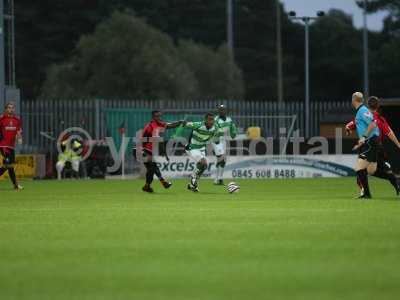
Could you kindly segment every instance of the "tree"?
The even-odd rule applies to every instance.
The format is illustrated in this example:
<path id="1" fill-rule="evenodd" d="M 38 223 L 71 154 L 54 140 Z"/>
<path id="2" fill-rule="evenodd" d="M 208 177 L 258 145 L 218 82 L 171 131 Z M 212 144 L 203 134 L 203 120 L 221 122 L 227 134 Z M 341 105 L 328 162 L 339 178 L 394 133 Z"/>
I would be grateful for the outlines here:
<path id="1" fill-rule="evenodd" d="M 352 17 L 339 10 L 331 9 L 325 17 L 318 20 L 311 26 L 310 34 L 312 59 L 311 62 L 311 79 L 314 92 L 312 97 L 319 99 L 333 98 L 340 99 L 346 99 L 353 89 L 362 86 L 362 56 L 362 36 L 359 30 L 354 27 Z"/>
<path id="2" fill-rule="evenodd" d="M 70 58 L 79 39 L 82 34 L 91 34 L 98 23 L 107 19 L 112 11 L 119 9 L 132 9 L 139 16 L 144 18 L 148 23 L 171 36 L 175 43 L 182 39 L 189 39 L 216 49 L 226 41 L 226 1 L 204 0 L 194 0 L 189 3 L 185 0 L 154 0 L 150 2 L 146 0 L 92 0 L 83 2 L 79 0 L 61 1 L 42 0 L 40 5 L 36 5 L 34 1 L 28 0 L 20 0 L 16 2 L 17 54 L 17 80 L 26 97 L 34 97 L 38 95 L 39 89 L 46 77 L 46 71 L 53 63 L 63 63 Z M 236 0 L 235 10 L 237 53 L 235 58 L 240 68 L 244 70 L 243 75 L 246 81 L 247 98 L 264 98 L 266 94 L 272 94 L 271 98 L 275 97 L 274 72 L 275 67 L 274 56 L 274 48 L 273 1 L 256 0 L 246 1 Z"/>
<path id="3" fill-rule="evenodd" d="M 371 94 L 377 95 L 380 97 L 392 98 L 399 97 L 400 93 L 399 76 L 400 78 L 400 39 L 394 39 L 381 45 L 378 50 L 373 52 L 373 62 L 371 69 Z"/>
<path id="4" fill-rule="evenodd" d="M 243 71 L 244 78 L 246 86 L 246 98 L 249 100 L 261 100 L 276 99 L 277 95 L 276 82 L 276 49 L 275 42 L 276 38 L 275 29 L 275 1 L 255 0 L 249 1 L 236 1 L 235 19 L 236 21 L 235 25 L 236 39 L 235 55 L 239 66 Z"/>
<path id="5" fill-rule="evenodd" d="M 383 10 L 387 11 L 389 14 L 384 21 L 384 28 L 383 33 L 397 37 L 400 37 L 400 2 L 397 0 L 368 0 L 367 5 L 367 13 L 374 13 L 378 11 Z M 357 0 L 358 7 L 364 8 L 364 1 Z"/>
<path id="6" fill-rule="evenodd" d="M 27 0 L 20 0 L 15 1 L 16 25 L 16 62 L 17 82 L 18 86 L 22 88 L 23 96 L 30 98 L 34 98 L 39 94 L 42 84 L 46 77 L 46 69 L 52 64 L 65 62 L 70 55 L 81 35 L 88 33 L 93 31 L 97 23 L 104 18 L 101 5 L 108 2 L 95 0 L 91 1 L 72 0 L 64 1 L 41 0 L 39 6 L 37 1 Z"/>
<path id="7" fill-rule="evenodd" d="M 43 96 L 50 97 L 90 97 L 113 98 L 180 99 L 229 98 L 241 98 L 243 94 L 243 83 L 240 70 L 235 64 L 227 48 L 223 46 L 216 51 L 204 46 L 197 45 L 193 42 L 181 41 L 177 48 L 169 36 L 150 26 L 142 20 L 129 13 L 115 12 L 109 20 L 100 23 L 93 34 L 82 37 L 76 49 L 75 54 L 68 62 L 52 66 L 48 69 L 47 78 L 43 90 Z"/>
<path id="8" fill-rule="evenodd" d="M 371 13 L 377 12 L 377 11 L 381 10 L 385 10 L 389 11 L 389 12 L 392 17 L 399 18 L 400 16 L 400 4 L 398 0 L 367 0 L 367 11 Z M 364 8 L 364 1 L 362 0 L 358 0 L 356 1 L 359 7 Z"/>
<path id="9" fill-rule="evenodd" d="M 176 42 L 184 37 L 216 47 L 223 43 L 224 33 L 224 6 L 223 1 L 203 0 L 193 0 L 189 6 L 186 0 L 154 0 L 150 2 L 146 0 L 92 0 L 88 1 L 76 0 L 61 1 L 41 0 L 39 5 L 33 0 L 19 0 L 15 2 L 16 22 L 16 36 L 17 84 L 21 87 L 25 97 L 34 98 L 40 93 L 40 89 L 46 77 L 46 71 L 52 64 L 64 62 L 70 58 L 81 35 L 92 34 L 97 24 L 109 18 L 111 13 L 116 10 L 132 9 L 137 12 L 138 16 L 145 18 L 148 23 L 169 34 Z"/>
<path id="10" fill-rule="evenodd" d="M 204 0 L 160 0 L 95 0 L 85 1 L 77 0 L 61 1 L 41 0 L 39 5 L 33 0 L 19 0 L 15 2 L 16 10 L 17 83 L 22 90 L 25 97 L 37 97 L 47 74 L 54 74 L 53 79 L 72 67 L 75 58 L 76 46 L 82 35 L 91 35 L 98 24 L 108 19 L 113 11 L 118 10 L 131 9 L 137 16 L 146 20 L 147 24 L 156 28 L 170 37 L 175 45 L 181 40 L 191 40 L 197 44 L 201 44 L 215 52 L 226 40 L 226 1 Z M 235 0 L 234 12 L 235 50 L 235 61 L 242 71 L 246 99 L 276 99 L 276 46 L 275 9 L 276 1 L 254 0 Z M 351 85 L 361 86 L 359 81 L 362 64 L 358 65 L 361 55 L 354 41 L 361 42 L 362 35 L 347 19 L 337 13 L 324 17 L 325 25 L 311 27 L 311 44 L 312 96 L 329 94 L 330 98 L 342 99 Z M 304 27 L 300 24 L 290 21 L 286 13 L 282 12 L 283 52 L 285 99 L 302 99 L 304 95 Z M 381 68 L 392 70 L 392 65 L 382 66 L 382 54 L 398 46 L 394 40 L 400 37 L 400 3 L 396 0 L 368 0 L 368 11 L 387 10 L 389 14 L 382 34 L 370 32 L 371 87 L 378 89 L 383 79 L 376 76 L 392 77 L 398 74 L 381 73 Z M 385 91 L 388 95 L 396 93 L 397 84 Z M 344 49 L 355 51 L 350 56 Z M 50 67 L 56 63 L 60 68 Z M 194 82 L 193 89 L 199 88 Z M 191 75 L 198 81 L 196 74 Z M 333 80 L 333 73 L 338 80 Z"/>
<path id="11" fill-rule="evenodd" d="M 234 0 L 235 60 L 242 71 L 245 84 L 245 97 L 250 100 L 275 99 L 277 94 L 275 79 L 276 75 L 275 26 L 275 10 L 276 0 L 271 1 L 259 0 Z M 189 2 L 185 0 L 161 0 L 151 1 L 151 6 L 147 0 L 137 0 L 132 7 L 139 15 L 145 17 L 148 22 L 167 33 L 176 41 L 183 39 L 189 39 L 213 48 L 218 48 L 221 44 L 226 42 L 226 0 L 193 0 Z"/>
<path id="12" fill-rule="evenodd" d="M 181 40 L 179 44 L 179 52 L 182 59 L 187 64 L 194 74 L 198 83 L 198 90 L 197 99 L 214 99 L 218 98 L 231 99 L 241 99 L 244 95 L 244 89 L 241 70 L 236 66 L 229 50 L 226 46 L 220 46 L 216 52 L 210 48 L 190 41 Z"/>
<path id="13" fill-rule="evenodd" d="M 197 89 L 197 82 L 189 67 L 179 59 L 178 53 L 171 39 L 166 35 L 151 27 L 140 19 L 128 13 L 115 12 L 111 18 L 97 26 L 94 34 L 85 36 L 81 39 L 71 60 L 60 65 L 53 65 L 48 71 L 48 75 L 43 90 L 43 96 L 50 97 L 93 97 L 116 98 L 176 98 L 181 99 L 194 96 Z"/>
<path id="14" fill-rule="evenodd" d="M 370 75 L 371 93 L 383 97 L 396 97 L 400 95 L 400 87 L 398 83 L 400 64 L 400 3 L 398 0 L 369 0 L 367 3 L 367 13 L 374 13 L 383 10 L 389 13 L 384 22 L 384 28 L 382 34 L 369 35 L 375 40 L 375 44 L 370 46 L 371 59 L 370 60 Z M 359 6 L 363 7 L 363 1 L 357 1 Z"/>
<path id="15" fill-rule="evenodd" d="M 362 45 L 361 41 L 362 37 L 361 32 L 354 27 L 352 17 L 339 10 L 330 10 L 324 17 L 319 19 L 310 25 L 310 92 L 312 101 L 321 100 L 342 99 L 346 99 L 353 89 L 362 85 Z M 304 26 L 297 23 L 290 23 L 283 26 L 284 30 L 283 33 L 286 38 L 284 40 L 285 62 L 285 99 L 291 99 L 300 100 L 304 99 L 305 90 L 304 57 L 305 42 L 304 39 Z"/>

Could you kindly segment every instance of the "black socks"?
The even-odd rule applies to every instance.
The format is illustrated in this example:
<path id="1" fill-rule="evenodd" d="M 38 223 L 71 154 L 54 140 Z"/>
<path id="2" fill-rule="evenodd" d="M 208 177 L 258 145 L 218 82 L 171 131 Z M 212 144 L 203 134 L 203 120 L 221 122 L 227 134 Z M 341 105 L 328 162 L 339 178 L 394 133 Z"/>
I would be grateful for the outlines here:
<path id="1" fill-rule="evenodd" d="M 17 186 L 17 181 L 14 168 L 12 167 L 1 167 L 0 170 L 0 176 L 1 176 L 7 171 L 8 171 L 10 178 L 14 186 Z"/>
<path id="2" fill-rule="evenodd" d="M 363 169 L 365 170 L 361 170 L 357 171 L 357 181 L 362 187 L 364 191 L 364 195 L 367 196 L 371 196 L 369 186 L 368 179 L 368 175 L 367 170 Z"/>
<path id="3" fill-rule="evenodd" d="M 153 164 L 152 162 L 151 162 L 144 163 L 145 166 L 147 170 L 146 175 L 146 184 L 149 185 L 152 183 L 154 176 L 154 171 Z"/>
<path id="4" fill-rule="evenodd" d="M 162 176 L 161 172 L 159 168 L 155 162 L 148 162 L 144 164 L 147 170 L 146 175 L 146 184 L 150 185 L 153 181 L 154 175 L 155 175 L 160 179 L 158 180 L 162 181 L 164 180 Z"/>
<path id="5" fill-rule="evenodd" d="M 1 176 L 5 173 L 7 169 L 5 167 L 1 167 L 0 170 L 0 176 Z"/>
<path id="6" fill-rule="evenodd" d="M 393 186 L 397 191 L 398 186 L 397 182 L 397 178 L 395 176 L 392 172 L 387 172 L 379 170 L 377 170 L 374 174 L 373 176 L 383 179 L 388 180 Z"/>

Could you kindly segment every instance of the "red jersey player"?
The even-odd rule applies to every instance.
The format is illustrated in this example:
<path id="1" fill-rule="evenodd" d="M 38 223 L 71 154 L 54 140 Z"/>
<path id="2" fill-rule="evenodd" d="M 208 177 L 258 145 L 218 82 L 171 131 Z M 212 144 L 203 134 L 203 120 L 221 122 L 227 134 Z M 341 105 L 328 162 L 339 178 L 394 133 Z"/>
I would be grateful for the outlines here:
<path id="1" fill-rule="evenodd" d="M 170 188 L 172 184 L 164 179 L 158 166 L 153 160 L 154 148 L 154 141 L 150 140 L 159 137 L 160 132 L 170 128 L 175 128 L 185 123 L 181 121 L 170 123 L 165 122 L 161 120 L 162 113 L 158 110 L 152 111 L 152 119 L 145 127 L 142 134 L 143 141 L 142 145 L 143 149 L 143 156 L 144 164 L 147 170 L 146 173 L 146 183 L 142 190 L 149 193 L 153 193 L 153 189 L 151 188 L 151 184 L 155 175 L 158 177 L 162 185 L 166 188 Z"/>
<path id="2" fill-rule="evenodd" d="M 388 157 L 384 149 L 383 145 L 383 141 L 388 137 L 400 150 L 400 143 L 397 138 L 387 121 L 384 117 L 380 115 L 378 111 L 380 106 L 379 102 L 379 98 L 373 96 L 368 99 L 368 105 L 369 109 L 373 114 L 374 120 L 378 127 L 380 131 L 379 141 L 377 149 L 377 169 L 375 173 L 371 175 L 384 179 L 388 180 L 392 184 L 396 191 L 398 196 L 400 192 L 400 188 L 398 184 L 397 180 L 388 161 Z M 348 134 L 355 129 L 355 122 L 351 120 L 346 126 L 346 131 Z"/>
<path id="3" fill-rule="evenodd" d="M 17 182 L 14 168 L 15 160 L 15 147 L 17 139 L 21 141 L 21 136 L 22 130 L 21 121 L 15 114 L 15 106 L 11 103 L 6 103 L 4 114 L 0 115 L 0 153 L 3 158 L 3 167 L 0 168 L 0 176 L 4 174 L 7 170 L 11 180 L 16 190 L 21 190 L 22 188 Z"/>

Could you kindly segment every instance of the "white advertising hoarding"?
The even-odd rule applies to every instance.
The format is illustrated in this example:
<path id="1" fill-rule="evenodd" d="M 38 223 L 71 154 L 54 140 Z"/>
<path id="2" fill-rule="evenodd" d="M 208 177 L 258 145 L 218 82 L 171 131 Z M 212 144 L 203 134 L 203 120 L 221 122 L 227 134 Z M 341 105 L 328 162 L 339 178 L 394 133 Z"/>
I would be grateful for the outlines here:
<path id="1" fill-rule="evenodd" d="M 227 162 L 224 174 L 224 178 L 245 179 L 280 179 L 303 178 L 332 177 L 355 176 L 354 167 L 357 157 L 354 155 L 300 155 L 296 156 L 232 156 L 227 158 Z M 186 156 L 174 156 L 168 161 L 164 158 L 158 158 L 157 162 L 164 176 L 171 178 L 177 178 L 188 177 L 193 171 L 196 163 Z M 216 170 L 216 158 L 211 156 L 207 158 L 209 165 L 208 169 L 204 172 L 204 177 L 214 177 Z"/>

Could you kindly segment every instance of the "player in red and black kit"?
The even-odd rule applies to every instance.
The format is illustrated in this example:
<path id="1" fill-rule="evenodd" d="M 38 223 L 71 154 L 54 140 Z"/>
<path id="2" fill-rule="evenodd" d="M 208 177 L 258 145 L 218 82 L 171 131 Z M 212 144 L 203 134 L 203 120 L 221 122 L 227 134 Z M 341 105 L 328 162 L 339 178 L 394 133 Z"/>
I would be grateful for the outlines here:
<path id="1" fill-rule="evenodd" d="M 20 190 L 23 188 L 17 182 L 14 168 L 15 160 L 15 147 L 17 139 L 22 142 L 21 136 L 22 130 L 21 120 L 15 115 L 15 106 L 11 103 L 6 104 L 4 114 L 0 115 L 0 153 L 3 158 L 3 167 L 0 168 L 0 176 L 4 174 L 7 171 L 12 182 L 16 190 Z"/>
<path id="2" fill-rule="evenodd" d="M 171 123 L 168 123 L 161 120 L 162 113 L 157 110 L 154 111 L 152 111 L 152 120 L 145 127 L 142 134 L 143 142 L 143 156 L 144 164 L 146 168 L 146 184 L 142 189 L 144 192 L 153 193 L 153 189 L 151 188 L 151 184 L 155 175 L 158 177 L 162 185 L 167 189 L 171 187 L 172 183 L 168 182 L 163 178 L 160 170 L 157 165 L 153 160 L 154 142 L 150 139 L 159 137 L 160 132 L 164 131 L 166 129 L 175 128 L 185 123 L 183 121 L 179 121 Z"/>
<path id="3" fill-rule="evenodd" d="M 397 178 L 394 174 L 390 164 L 388 161 L 388 156 L 383 146 L 383 142 L 385 138 L 389 138 L 400 150 L 400 143 L 397 138 L 387 121 L 384 117 L 380 115 L 378 111 L 380 106 L 379 98 L 373 96 L 368 99 L 368 106 L 369 110 L 373 113 L 375 123 L 376 123 L 380 131 L 380 136 L 378 141 L 377 150 L 377 169 L 375 173 L 370 175 L 383 179 L 388 180 L 396 190 L 398 196 L 400 193 L 400 189 Z M 355 122 L 351 120 L 346 126 L 346 131 L 349 135 L 355 128 Z"/>

